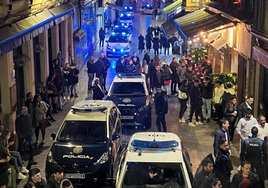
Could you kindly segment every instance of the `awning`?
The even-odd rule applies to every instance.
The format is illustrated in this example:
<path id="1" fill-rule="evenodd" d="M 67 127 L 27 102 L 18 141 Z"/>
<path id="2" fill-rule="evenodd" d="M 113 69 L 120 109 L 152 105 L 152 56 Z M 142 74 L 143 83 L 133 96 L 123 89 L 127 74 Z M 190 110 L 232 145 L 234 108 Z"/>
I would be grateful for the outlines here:
<path id="1" fill-rule="evenodd" d="M 53 15 L 49 12 L 51 11 L 44 11 L 34 16 L 31 17 L 39 24 L 43 26 L 45 30 L 46 30 L 53 26 Z"/>
<path id="2" fill-rule="evenodd" d="M 210 44 L 212 46 L 217 50 L 221 49 L 224 45 L 228 44 L 228 41 L 226 40 L 221 37 L 218 38 L 214 40 L 215 41 Z"/>
<path id="3" fill-rule="evenodd" d="M 208 40 L 209 44 L 210 43 L 214 40 L 220 37 L 220 34 L 217 32 L 213 32 L 215 33 L 212 33 L 207 36 Z"/>
<path id="4" fill-rule="evenodd" d="M 104 14 L 104 7 L 98 7 L 96 14 L 98 16 L 102 16 L 100 15 Z"/>
<path id="5" fill-rule="evenodd" d="M 163 9 L 164 13 L 167 14 L 171 13 L 181 6 L 182 4 L 182 0 L 176 0 L 175 2 L 169 5 Z"/>
<path id="6" fill-rule="evenodd" d="M 106 2 L 106 5 L 110 8 L 114 10 L 121 11 L 122 9 L 122 7 L 108 2 Z"/>
<path id="7" fill-rule="evenodd" d="M 52 14 L 53 15 L 57 17 L 55 20 L 55 23 L 58 24 L 60 23 L 71 16 L 72 14 L 73 6 L 71 4 L 67 3 L 60 6 L 52 8 L 54 9 L 49 9 L 49 10 Z"/>
<path id="8" fill-rule="evenodd" d="M 177 19 L 174 21 L 180 32 L 183 37 L 188 40 L 189 38 L 193 37 L 198 34 L 202 31 L 204 32 L 209 31 L 218 27 L 225 25 L 230 24 L 232 21 L 228 19 L 221 16 L 221 14 L 217 14 L 210 11 L 206 9 L 201 9 L 199 10 L 194 12 L 186 15 Z"/>

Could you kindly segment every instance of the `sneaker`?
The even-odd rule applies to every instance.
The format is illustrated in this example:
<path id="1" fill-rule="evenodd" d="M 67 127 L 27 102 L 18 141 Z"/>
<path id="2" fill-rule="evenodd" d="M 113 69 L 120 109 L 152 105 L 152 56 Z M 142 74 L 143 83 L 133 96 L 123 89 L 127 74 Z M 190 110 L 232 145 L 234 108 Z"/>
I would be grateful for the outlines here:
<path id="1" fill-rule="evenodd" d="M 23 173 L 29 173 L 29 171 L 30 170 L 26 169 L 26 167 L 22 166 L 21 171 Z"/>
<path id="2" fill-rule="evenodd" d="M 202 125 L 204 123 L 200 122 L 196 122 L 196 125 Z"/>
<path id="3" fill-rule="evenodd" d="M 193 127 L 197 126 L 191 122 L 188 124 L 188 125 L 192 127 Z"/>
<path id="4" fill-rule="evenodd" d="M 179 119 L 179 122 L 182 122 L 182 119 Z"/>
<path id="5" fill-rule="evenodd" d="M 19 171 L 17 178 L 18 179 L 23 180 L 27 178 L 28 177 L 24 175 L 20 172 Z"/>
<path id="6" fill-rule="evenodd" d="M 63 100 L 66 100 L 66 97 L 64 95 Z"/>
<path id="7" fill-rule="evenodd" d="M 70 99 L 69 95 L 67 98 L 67 101 L 71 100 Z"/>
<path id="8" fill-rule="evenodd" d="M 186 120 L 183 118 L 181 119 L 182 123 L 186 123 Z"/>
<path id="9" fill-rule="evenodd" d="M 241 166 L 240 164 L 237 168 L 238 172 L 239 171 L 241 170 Z"/>

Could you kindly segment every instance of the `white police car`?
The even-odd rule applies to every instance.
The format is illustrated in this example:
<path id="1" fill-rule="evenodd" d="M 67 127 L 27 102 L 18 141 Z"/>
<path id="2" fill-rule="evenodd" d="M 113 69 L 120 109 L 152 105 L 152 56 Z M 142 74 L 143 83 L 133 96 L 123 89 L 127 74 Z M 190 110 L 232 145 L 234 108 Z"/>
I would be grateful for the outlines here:
<path id="1" fill-rule="evenodd" d="M 127 14 L 130 14 L 133 20 L 134 16 L 134 12 L 133 7 L 129 6 L 126 6 L 123 8 L 123 12 Z"/>
<path id="2" fill-rule="evenodd" d="M 66 178 L 70 179 L 74 185 L 83 185 L 91 183 L 102 183 L 108 177 L 113 177 L 113 168 L 117 158 L 117 154 L 122 148 L 122 131 L 120 111 L 118 109 L 112 101 L 101 101 L 85 100 L 79 102 L 73 106 L 61 125 L 57 134 L 52 134 L 51 136 L 54 140 L 47 156 L 46 165 L 46 177 L 48 178 L 52 173 L 51 169 L 56 164 L 57 164 L 63 167 Z"/>
<path id="3" fill-rule="evenodd" d="M 107 96 L 106 99 L 114 102 L 120 110 L 122 117 L 121 116 L 123 126 L 130 126 L 136 129 L 141 128 L 145 129 L 151 127 L 151 112 L 152 104 L 151 106 L 152 101 L 151 96 L 148 90 L 144 75 L 139 73 L 123 73 L 117 75 L 114 79 L 112 83 Z"/>
<path id="4" fill-rule="evenodd" d="M 125 33 L 130 43 L 132 34 L 131 32 L 127 25 L 121 24 L 118 25 L 115 25 L 112 31 L 112 35 L 120 35 Z"/>
<path id="5" fill-rule="evenodd" d="M 192 174 L 190 159 L 186 150 L 182 147 L 180 138 L 176 134 L 159 132 L 142 132 L 140 133 L 135 133 L 130 139 L 127 148 L 122 153 L 115 179 L 108 179 L 107 182 L 111 187 L 121 188 L 136 187 L 164 187 L 162 188 L 171 187 L 191 188 Z"/>
<path id="6" fill-rule="evenodd" d="M 151 5 L 147 4 L 146 6 L 142 6 L 140 9 L 141 14 L 147 14 L 151 15 L 154 14 L 155 8 L 154 9 Z M 161 14 L 162 10 L 161 12 L 161 9 L 157 9 L 157 13 L 158 15 Z"/>
<path id="7" fill-rule="evenodd" d="M 129 14 L 125 13 L 121 13 L 120 16 L 119 21 L 120 19 L 120 22 L 124 24 L 125 25 L 126 25 L 130 28 L 134 27 L 133 26 L 133 20 L 131 14 L 127 13 Z"/>
<path id="8" fill-rule="evenodd" d="M 117 34 L 114 32 L 112 32 L 111 36 L 110 36 L 108 41 L 106 41 L 107 43 L 106 55 L 107 57 L 122 56 L 129 56 L 130 52 L 129 42 L 130 44 L 130 42 L 126 33 Z"/>

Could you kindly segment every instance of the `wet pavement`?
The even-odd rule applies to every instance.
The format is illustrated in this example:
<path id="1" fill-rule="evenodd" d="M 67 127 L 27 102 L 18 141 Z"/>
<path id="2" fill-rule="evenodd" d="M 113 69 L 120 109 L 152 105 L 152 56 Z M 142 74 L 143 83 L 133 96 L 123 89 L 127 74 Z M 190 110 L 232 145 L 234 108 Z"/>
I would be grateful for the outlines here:
<path id="1" fill-rule="evenodd" d="M 203 158 L 210 153 L 213 152 L 213 147 L 214 133 L 218 126 L 212 122 L 208 124 L 207 123 L 194 127 L 190 127 L 185 123 L 179 123 L 178 115 L 179 109 L 179 103 L 177 97 L 170 97 L 169 100 L 169 112 L 166 116 L 167 126 L 168 132 L 172 132 L 177 134 L 181 139 L 184 146 L 188 151 L 190 155 L 193 168 L 194 172 Z M 77 102 L 81 100 L 88 99 L 92 99 L 92 94 L 87 94 L 87 86 L 88 78 L 86 70 L 86 67 L 83 67 L 80 72 L 79 77 L 79 85 L 77 86 L 78 92 L 78 98 L 72 99 L 68 102 L 64 104 L 63 111 L 53 115 L 56 120 L 51 127 L 47 128 L 46 135 L 46 141 L 43 147 L 38 149 L 38 154 L 34 158 L 37 163 L 37 167 L 41 170 L 42 176 L 45 177 L 45 163 L 47 154 L 52 143 L 52 139 L 50 137 L 51 133 L 56 133 L 59 127 L 63 121 L 71 106 Z M 164 21 L 160 20 L 153 20 L 151 15 L 140 15 L 139 13 L 135 13 L 135 18 L 133 22 L 132 44 L 130 45 L 131 55 L 134 51 L 138 53 L 138 37 L 140 33 L 145 34 L 147 28 L 150 24 L 155 25 L 159 25 Z M 115 65 L 116 59 L 110 59 L 112 64 L 110 69 L 109 69 L 107 81 L 107 90 L 115 75 Z M 232 151 L 232 160 L 234 161 L 234 165 L 237 166 L 238 162 L 238 154 L 237 150 L 233 146 Z M 152 127 L 145 131 L 158 131 L 155 123 L 156 117 L 153 109 L 152 123 Z M 127 141 L 132 134 L 139 130 L 128 130 L 124 132 L 124 140 Z M 104 48 L 99 48 L 97 45 L 94 55 L 96 60 L 101 52 L 105 50 L 106 44 Z M 169 64 L 173 56 L 168 56 L 160 55 L 160 60 L 167 59 Z M 235 139 L 234 145 L 238 148 L 238 139 Z M 20 188 L 26 181 L 22 181 L 19 186 Z M 143 54 L 139 54 L 140 59 L 143 59 Z M 151 51 L 150 57 L 153 58 L 153 52 Z"/>

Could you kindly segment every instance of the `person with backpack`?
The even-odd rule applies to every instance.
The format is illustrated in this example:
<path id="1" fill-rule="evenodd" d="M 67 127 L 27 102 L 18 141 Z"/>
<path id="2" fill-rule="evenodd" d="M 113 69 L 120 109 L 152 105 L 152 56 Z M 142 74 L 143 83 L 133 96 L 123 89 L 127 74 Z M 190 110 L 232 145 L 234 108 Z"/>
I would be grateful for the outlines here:
<path id="1" fill-rule="evenodd" d="M 187 108 L 188 94 L 188 88 L 187 90 L 188 84 L 188 80 L 186 79 L 184 79 L 181 84 L 179 88 L 178 96 L 180 104 L 179 118 L 179 122 L 185 123 L 186 121 L 184 117 L 183 116 Z"/>
<path id="2" fill-rule="evenodd" d="M 167 92 L 167 96 L 170 97 L 171 93 L 171 87 L 170 89 L 171 80 L 171 76 L 172 72 L 170 68 L 167 64 L 167 62 L 165 59 L 163 62 L 163 65 L 161 69 L 162 79 L 163 77 L 165 91 Z"/>

